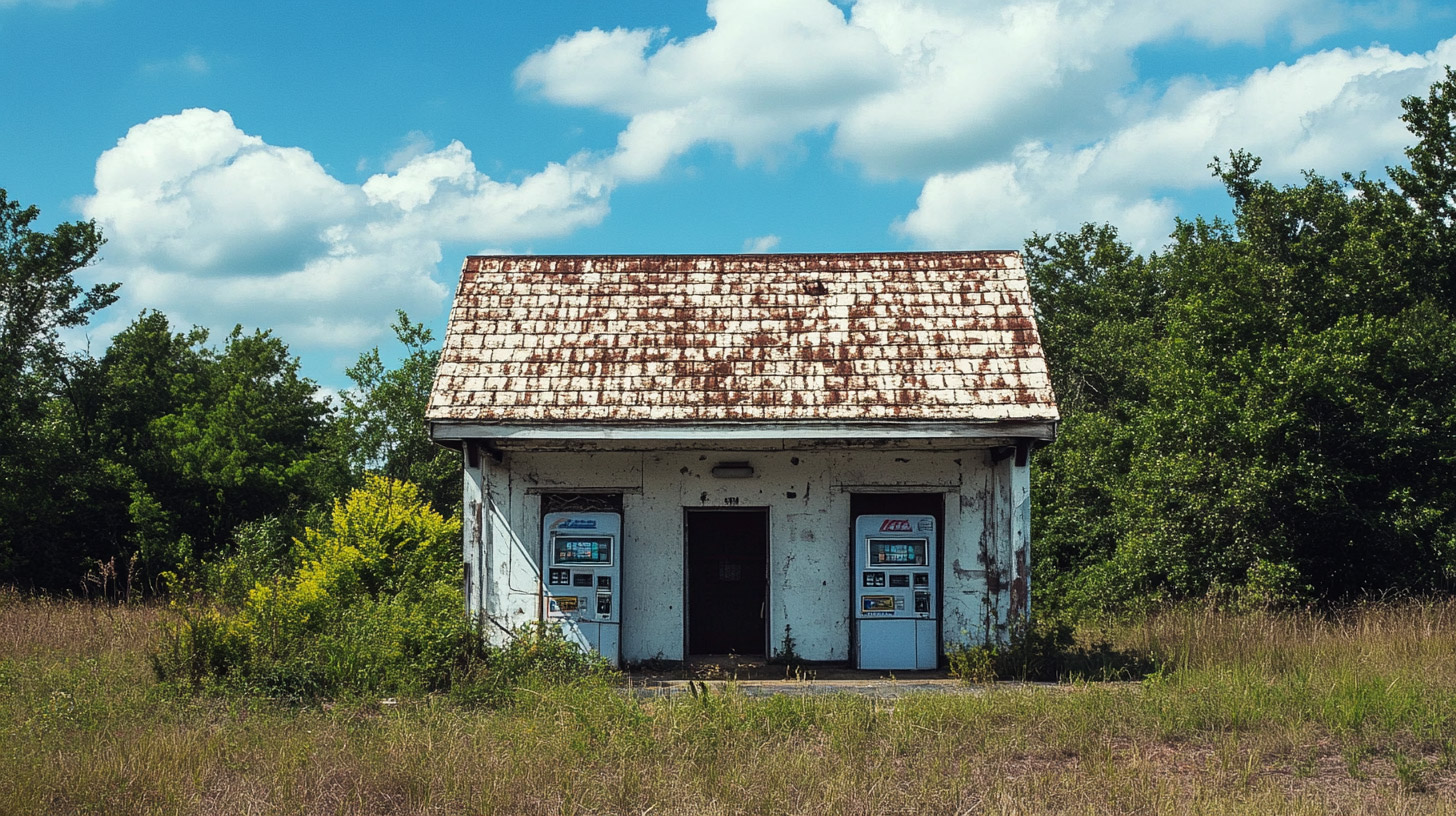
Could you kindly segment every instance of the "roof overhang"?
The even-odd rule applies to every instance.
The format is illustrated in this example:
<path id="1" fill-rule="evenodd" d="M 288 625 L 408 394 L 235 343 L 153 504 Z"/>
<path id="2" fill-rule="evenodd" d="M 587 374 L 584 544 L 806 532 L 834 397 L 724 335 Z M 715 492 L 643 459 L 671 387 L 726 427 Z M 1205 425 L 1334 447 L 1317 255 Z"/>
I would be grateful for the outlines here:
<path id="1" fill-rule="evenodd" d="M 1040 420 L 962 422 L 948 421 L 852 422 L 725 422 L 703 423 L 554 423 L 512 424 L 441 420 L 429 421 L 430 438 L 439 444 L 454 448 L 467 439 L 494 442 L 659 442 L 668 443 L 695 442 L 789 440 L 843 441 L 952 440 L 1030 439 L 1048 443 L 1056 438 L 1057 420 Z"/>

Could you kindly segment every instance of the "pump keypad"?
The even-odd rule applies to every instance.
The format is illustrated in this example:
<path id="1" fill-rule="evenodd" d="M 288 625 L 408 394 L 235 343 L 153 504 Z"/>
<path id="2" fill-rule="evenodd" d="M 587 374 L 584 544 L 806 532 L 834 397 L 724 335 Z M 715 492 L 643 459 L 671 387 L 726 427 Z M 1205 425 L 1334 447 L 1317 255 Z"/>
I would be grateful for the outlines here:
<path id="1" fill-rule="evenodd" d="M 592 585 L 592 574 L 587 572 L 573 574 L 573 586 L 582 587 L 588 587 Z"/>
<path id="2" fill-rule="evenodd" d="M 889 586 L 894 587 L 910 587 L 910 576 L 905 574 L 891 574 L 889 577 Z"/>
<path id="3" fill-rule="evenodd" d="M 865 572 L 863 575 L 863 586 L 868 587 L 882 587 L 886 586 L 886 573 L 882 572 Z"/>
<path id="4" fill-rule="evenodd" d="M 549 585 L 569 585 L 571 578 L 571 570 L 554 568 L 549 570 Z"/>

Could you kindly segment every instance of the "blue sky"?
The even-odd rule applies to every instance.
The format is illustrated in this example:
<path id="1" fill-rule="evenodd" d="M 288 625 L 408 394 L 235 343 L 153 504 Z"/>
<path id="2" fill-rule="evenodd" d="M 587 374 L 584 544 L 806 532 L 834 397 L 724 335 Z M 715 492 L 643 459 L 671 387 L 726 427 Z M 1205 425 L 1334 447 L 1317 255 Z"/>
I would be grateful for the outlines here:
<path id="1" fill-rule="evenodd" d="M 1204 4 L 1135 1 L 715 0 L 711 2 L 329 3 L 0 0 L 0 46 L 8 80 L 0 86 L 0 183 L 14 199 L 42 207 L 44 223 L 94 217 L 110 240 L 91 278 L 123 281 L 123 298 L 88 330 L 95 351 L 144 308 L 223 333 L 235 323 L 274 329 L 303 360 L 305 372 L 329 389 L 347 385 L 342 370 L 366 347 L 383 344 L 396 307 L 441 329 L 462 256 L 471 252 L 622 253 L 1016 248 L 1031 231 L 1073 230 L 1084 221 L 1111 221 L 1139 249 L 1157 249 L 1178 215 L 1220 214 L 1226 207 L 1205 166 L 1213 156 L 1244 147 L 1264 157 L 1266 177 L 1293 182 L 1307 168 L 1329 175 L 1397 164 L 1408 138 L 1398 121 L 1400 97 L 1423 92 L 1456 57 L 1456 12 L 1445 3 L 1234 0 Z"/>

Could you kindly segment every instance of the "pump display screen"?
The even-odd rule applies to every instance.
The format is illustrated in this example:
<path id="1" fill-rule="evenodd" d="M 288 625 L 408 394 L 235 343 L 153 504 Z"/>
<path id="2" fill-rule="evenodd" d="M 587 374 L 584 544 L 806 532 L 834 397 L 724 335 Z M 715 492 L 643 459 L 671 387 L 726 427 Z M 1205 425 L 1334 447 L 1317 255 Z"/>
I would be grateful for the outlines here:
<path id="1" fill-rule="evenodd" d="M 878 539 L 872 538 L 867 540 L 868 548 L 869 564 L 876 566 L 925 566 L 926 561 L 928 542 L 924 539 L 915 540 L 899 539 Z"/>
<path id="2" fill-rule="evenodd" d="M 554 562 L 558 564 L 575 564 L 608 565 L 612 563 L 612 555 L 611 536 L 575 536 L 553 536 Z"/>

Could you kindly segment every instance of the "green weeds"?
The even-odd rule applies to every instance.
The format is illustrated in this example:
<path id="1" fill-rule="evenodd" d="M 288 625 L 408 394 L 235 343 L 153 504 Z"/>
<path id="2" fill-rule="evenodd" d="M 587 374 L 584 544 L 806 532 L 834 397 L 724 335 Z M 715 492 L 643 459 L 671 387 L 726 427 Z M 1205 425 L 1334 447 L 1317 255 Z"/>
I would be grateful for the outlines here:
<path id="1" fill-rule="evenodd" d="M 1074 682 L 1086 680 L 1102 681 L 1139 679 L 1157 670 L 1162 663 L 1148 655 L 1117 647 L 1090 629 L 1080 637 L 1074 627 L 1064 622 L 1035 621 L 1014 626 L 1006 644 L 963 644 L 950 648 L 946 655 L 951 676 L 976 684 L 1001 680 Z"/>
<path id="2" fill-rule="evenodd" d="M 672 698 L 639 697 L 546 631 L 525 631 L 513 646 L 457 677 L 449 692 L 285 700 L 242 689 L 219 695 L 195 695 L 155 681 L 147 657 L 162 609 L 23 601 L 0 606 L 0 811 L 130 814 L 272 812 L 307 813 L 823 813 L 1452 813 L 1456 795 L 1456 670 L 1445 664 L 1456 643 L 1450 608 L 1439 605 L 1354 610 L 1343 616 L 1272 618 L 1186 612 L 1076 632 L 1077 644 L 1101 640 L 1112 650 L 1159 657 L 1158 669 L 1137 682 L 1089 682 L 1039 686 L 990 684 L 958 694 L 917 694 L 890 700 L 842 694 L 754 699 L 730 684 L 722 691 L 704 685 Z"/>

